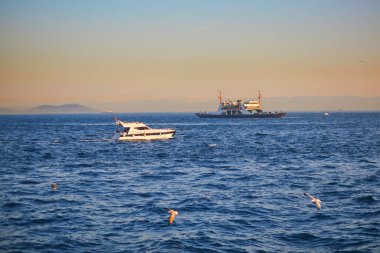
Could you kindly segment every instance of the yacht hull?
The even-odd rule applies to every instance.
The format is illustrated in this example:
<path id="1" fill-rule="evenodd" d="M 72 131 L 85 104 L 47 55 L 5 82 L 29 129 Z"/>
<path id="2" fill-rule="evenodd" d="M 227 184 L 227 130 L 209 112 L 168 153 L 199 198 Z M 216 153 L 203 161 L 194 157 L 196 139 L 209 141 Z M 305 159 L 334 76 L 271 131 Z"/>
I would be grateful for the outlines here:
<path id="1" fill-rule="evenodd" d="M 116 132 L 113 138 L 119 141 L 142 141 L 159 140 L 172 139 L 175 133 L 175 130 L 171 130 L 173 131 L 169 131 L 154 133 L 136 134 L 124 135 Z"/>

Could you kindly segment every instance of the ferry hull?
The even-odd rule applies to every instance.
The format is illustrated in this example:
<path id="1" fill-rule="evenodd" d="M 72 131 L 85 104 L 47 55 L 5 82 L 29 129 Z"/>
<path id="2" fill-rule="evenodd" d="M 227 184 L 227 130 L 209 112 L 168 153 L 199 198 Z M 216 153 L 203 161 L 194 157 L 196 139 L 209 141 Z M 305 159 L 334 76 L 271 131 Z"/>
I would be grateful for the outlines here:
<path id="1" fill-rule="evenodd" d="M 243 118 L 280 118 L 284 117 L 287 113 L 280 111 L 282 112 L 273 111 L 275 112 L 266 112 L 262 110 L 261 103 L 261 94 L 259 90 L 258 102 L 254 100 L 244 101 L 240 99 L 235 102 L 228 100 L 223 101 L 222 98 L 221 91 L 217 91 L 219 92 L 218 100 L 219 98 L 219 104 L 217 112 L 213 113 L 201 112 L 196 113 L 197 116 L 201 118 L 222 118 L 226 119 Z"/>

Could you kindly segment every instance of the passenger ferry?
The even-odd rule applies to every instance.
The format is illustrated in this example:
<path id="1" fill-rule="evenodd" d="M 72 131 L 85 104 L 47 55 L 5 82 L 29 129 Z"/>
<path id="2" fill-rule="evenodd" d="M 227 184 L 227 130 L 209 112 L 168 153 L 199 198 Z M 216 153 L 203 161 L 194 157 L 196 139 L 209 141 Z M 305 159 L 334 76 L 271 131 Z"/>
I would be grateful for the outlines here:
<path id="1" fill-rule="evenodd" d="M 258 100 L 252 100 L 248 101 L 238 100 L 234 102 L 230 100 L 222 101 L 221 91 L 217 91 L 219 92 L 219 104 L 218 111 L 214 113 L 200 112 L 195 114 L 201 118 L 281 118 L 287 114 L 284 112 L 263 112 L 261 105 L 261 94 L 259 90 Z"/>

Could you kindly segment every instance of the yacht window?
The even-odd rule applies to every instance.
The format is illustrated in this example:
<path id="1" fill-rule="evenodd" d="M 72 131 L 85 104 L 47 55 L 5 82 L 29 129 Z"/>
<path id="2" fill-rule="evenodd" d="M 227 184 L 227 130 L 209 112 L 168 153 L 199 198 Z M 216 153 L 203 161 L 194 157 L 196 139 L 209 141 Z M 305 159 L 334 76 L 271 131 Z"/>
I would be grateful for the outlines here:
<path id="1" fill-rule="evenodd" d="M 134 129 L 139 130 L 149 130 L 149 128 L 147 127 L 137 127 Z"/>
<path id="2" fill-rule="evenodd" d="M 124 131 L 125 133 L 129 133 L 128 132 L 130 128 L 125 128 Z"/>

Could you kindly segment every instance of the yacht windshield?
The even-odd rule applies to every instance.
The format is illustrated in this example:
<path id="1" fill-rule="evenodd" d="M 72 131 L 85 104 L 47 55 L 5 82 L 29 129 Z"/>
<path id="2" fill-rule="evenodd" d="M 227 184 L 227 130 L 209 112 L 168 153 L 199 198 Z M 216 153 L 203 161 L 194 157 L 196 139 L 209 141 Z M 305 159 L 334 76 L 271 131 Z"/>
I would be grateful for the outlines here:
<path id="1" fill-rule="evenodd" d="M 146 127 L 137 127 L 134 129 L 139 130 L 148 130 L 149 128 L 145 126 Z"/>

